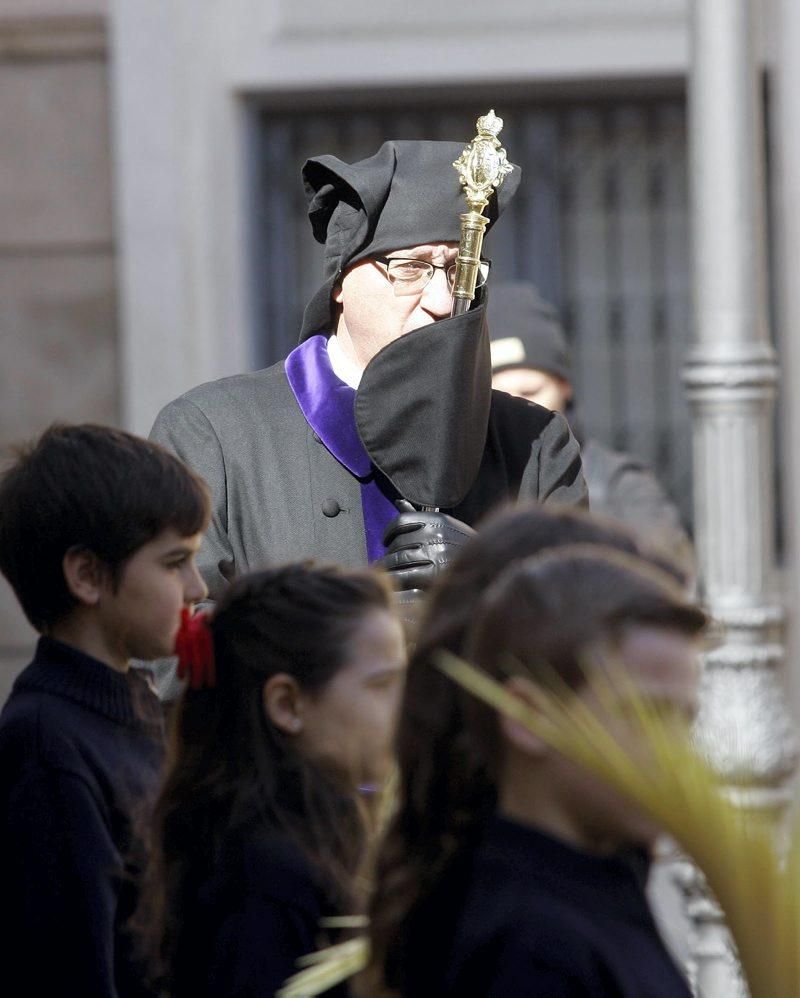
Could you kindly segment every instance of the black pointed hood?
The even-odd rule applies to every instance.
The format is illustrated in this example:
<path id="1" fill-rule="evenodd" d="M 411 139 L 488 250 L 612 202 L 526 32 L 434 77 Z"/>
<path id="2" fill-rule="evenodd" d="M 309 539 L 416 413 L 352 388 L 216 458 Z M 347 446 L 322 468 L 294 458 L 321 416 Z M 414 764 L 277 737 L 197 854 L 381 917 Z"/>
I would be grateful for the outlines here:
<path id="1" fill-rule="evenodd" d="M 332 292 L 343 271 L 364 258 L 411 246 L 460 240 L 460 215 L 467 209 L 458 174 L 452 164 L 462 153 L 464 145 L 453 142 L 431 141 L 386 141 L 373 157 L 349 165 L 331 154 L 315 157 L 305 163 L 302 173 L 312 230 L 317 241 L 325 245 L 324 282 L 306 307 L 300 341 L 320 332 L 329 333 L 333 330 Z M 486 209 L 491 226 L 516 191 L 520 178 L 520 167 L 513 167 Z"/>

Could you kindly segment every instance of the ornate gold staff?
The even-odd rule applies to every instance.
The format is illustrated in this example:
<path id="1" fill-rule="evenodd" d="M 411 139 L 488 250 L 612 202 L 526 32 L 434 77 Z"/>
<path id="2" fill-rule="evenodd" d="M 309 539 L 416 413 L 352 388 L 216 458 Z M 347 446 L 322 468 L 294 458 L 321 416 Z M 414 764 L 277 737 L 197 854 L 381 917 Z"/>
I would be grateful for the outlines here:
<path id="1" fill-rule="evenodd" d="M 505 176 L 512 171 L 512 166 L 507 161 L 507 154 L 497 137 L 503 126 L 503 121 L 491 109 L 488 114 L 477 119 L 477 133 L 453 165 L 460 177 L 469 211 L 460 215 L 461 223 L 461 234 L 456 266 L 456 273 L 452 295 L 453 301 L 451 316 L 465 313 L 474 297 L 484 232 L 489 219 L 482 214 L 492 194 L 502 183 Z"/>

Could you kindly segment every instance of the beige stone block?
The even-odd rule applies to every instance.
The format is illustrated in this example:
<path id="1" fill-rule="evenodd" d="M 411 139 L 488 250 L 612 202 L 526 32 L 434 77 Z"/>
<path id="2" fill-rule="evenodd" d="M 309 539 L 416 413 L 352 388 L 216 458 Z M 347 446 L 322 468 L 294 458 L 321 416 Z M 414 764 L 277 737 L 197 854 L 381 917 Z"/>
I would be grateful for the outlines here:
<path id="1" fill-rule="evenodd" d="M 3 151 L 0 160 L 0 250 L 76 244 L 110 244 L 112 230 L 112 202 L 107 67 L 102 61 L 67 61 L 0 62 L 0 130 Z"/>
<path id="2" fill-rule="evenodd" d="M 2 13 L 3 0 L 0 0 L 0 62 L 37 62 L 57 60 L 79 59 L 106 60 L 108 48 L 107 18 L 102 13 L 89 10 L 90 5 L 68 4 L 68 10 L 61 14 L 47 14 L 44 6 L 37 8 L 41 13 L 29 11 L 23 16 L 11 12 L 6 3 L 6 12 Z"/>
<path id="3" fill-rule="evenodd" d="M 10 586 L 4 577 L 0 573 L 0 651 L 12 649 L 19 651 L 27 649 L 33 645 L 37 638 L 37 634 L 27 621 Z"/>
<path id="4" fill-rule="evenodd" d="M 0 574 L 0 707 L 5 701 L 17 675 L 31 659 L 38 635 L 26 620 L 12 591 L 4 577 Z"/>
<path id="5" fill-rule="evenodd" d="M 35 646 L 31 645 L 30 649 L 22 650 L 12 650 L 0 648 L 0 708 L 5 704 L 16 677 L 31 660 Z"/>
<path id="6" fill-rule="evenodd" d="M 109 256 L 63 256 L 54 258 L 0 258 L 0 445 L 34 437 L 53 421 L 116 423 L 118 416 L 118 387 L 116 325 L 113 259 Z"/>
<path id="7" fill-rule="evenodd" d="M 104 15 L 108 13 L 108 0 L 0 0 L 0 18 L 29 19 L 45 17 L 79 17 L 95 15 Z"/>

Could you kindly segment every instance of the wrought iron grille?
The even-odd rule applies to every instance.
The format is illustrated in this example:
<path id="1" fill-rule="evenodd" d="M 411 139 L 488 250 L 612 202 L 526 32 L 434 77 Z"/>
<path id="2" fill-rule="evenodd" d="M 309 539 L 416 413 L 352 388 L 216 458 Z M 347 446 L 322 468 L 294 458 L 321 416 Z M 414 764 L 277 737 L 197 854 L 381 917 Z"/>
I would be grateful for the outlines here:
<path id="1" fill-rule="evenodd" d="M 496 110 L 505 119 L 503 138 L 511 159 L 523 167 L 523 182 L 511 206 L 486 241 L 495 279 L 529 279 L 560 308 L 573 352 L 574 378 L 582 424 L 588 432 L 615 447 L 635 453 L 653 466 L 690 521 L 691 457 L 689 413 L 680 382 L 680 368 L 689 338 L 690 302 L 686 168 L 685 101 L 677 94 L 626 99 L 533 99 L 496 97 Z M 350 99 L 336 106 L 281 109 L 253 101 L 249 116 L 252 174 L 249 185 L 251 201 L 255 358 L 261 366 L 283 358 L 296 343 L 304 305 L 321 283 L 322 255 L 307 226 L 299 169 L 307 157 L 329 151 L 348 162 L 372 154 L 386 138 L 471 138 L 476 116 L 486 110 L 487 99 L 471 95 L 413 111 Z"/>

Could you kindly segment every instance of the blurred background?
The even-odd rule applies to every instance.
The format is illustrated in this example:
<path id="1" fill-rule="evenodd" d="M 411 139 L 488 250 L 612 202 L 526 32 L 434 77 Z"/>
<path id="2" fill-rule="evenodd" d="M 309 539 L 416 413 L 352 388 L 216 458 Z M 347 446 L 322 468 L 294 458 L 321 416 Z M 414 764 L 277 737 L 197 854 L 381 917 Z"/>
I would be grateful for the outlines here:
<path id="1" fill-rule="evenodd" d="M 322 258 L 308 227 L 299 170 L 307 156 L 329 151 L 348 161 L 373 153 L 385 138 L 471 139 L 476 118 L 492 106 L 505 122 L 502 138 L 510 159 L 524 167 L 521 191 L 487 244 L 496 279 L 530 279 L 560 311 L 571 344 L 583 420 L 596 437 L 651 464 L 692 528 L 691 425 L 680 377 L 692 326 L 686 84 L 690 53 L 688 3 L 683 0 L 497 0 L 490 6 L 408 0 L 404 4 L 271 0 L 0 0 L 0 446 L 33 437 L 54 420 L 106 422 L 146 434 L 161 406 L 196 383 L 280 360 L 296 342 L 303 305 L 318 284 Z M 781 268 L 790 273 L 786 219 L 797 225 L 800 179 L 780 171 L 785 143 L 794 142 L 792 101 L 774 97 L 800 43 L 790 0 L 755 2 L 767 132 L 765 149 L 770 258 L 768 294 L 786 382 L 800 366 L 786 335 L 794 299 L 782 297 Z M 0 702 L 29 653 L 34 638 L 3 583 L 0 592 Z M 780 528 L 793 514 L 792 414 L 784 405 L 778 417 L 779 553 L 789 579 L 793 556 Z"/>

